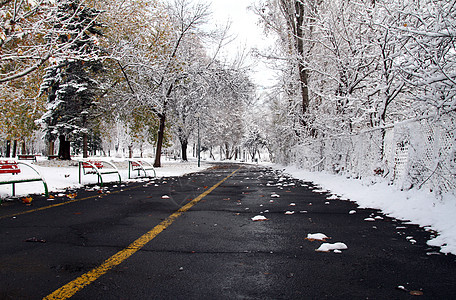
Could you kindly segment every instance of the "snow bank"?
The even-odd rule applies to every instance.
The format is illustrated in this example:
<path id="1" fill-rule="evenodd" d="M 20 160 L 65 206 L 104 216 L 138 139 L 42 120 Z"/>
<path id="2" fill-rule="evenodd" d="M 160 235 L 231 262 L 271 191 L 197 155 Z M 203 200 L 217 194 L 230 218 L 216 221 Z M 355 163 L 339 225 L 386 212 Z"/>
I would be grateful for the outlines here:
<path id="1" fill-rule="evenodd" d="M 456 254 L 456 198 L 454 194 L 447 194 L 441 199 L 437 199 L 435 195 L 424 190 L 418 190 L 414 189 L 406 191 L 400 191 L 397 187 L 390 185 L 386 182 L 379 182 L 373 183 L 366 180 L 349 179 L 342 176 L 329 174 L 322 172 L 310 172 L 294 167 L 283 167 L 275 165 L 274 168 L 286 170 L 285 172 L 296 178 L 307 181 L 311 181 L 339 196 L 355 201 L 362 208 L 372 208 L 382 210 L 384 214 L 397 219 L 406 220 L 430 230 L 438 232 L 438 236 L 428 241 L 428 245 L 441 247 L 441 252 Z"/>

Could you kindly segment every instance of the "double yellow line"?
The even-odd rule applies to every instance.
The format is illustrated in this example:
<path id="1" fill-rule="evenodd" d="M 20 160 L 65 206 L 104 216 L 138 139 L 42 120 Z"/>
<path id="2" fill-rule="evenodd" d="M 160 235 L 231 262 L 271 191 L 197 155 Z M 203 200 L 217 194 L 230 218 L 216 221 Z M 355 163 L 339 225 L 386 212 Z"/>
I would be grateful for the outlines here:
<path id="1" fill-rule="evenodd" d="M 213 186 L 168 217 L 154 228 L 137 239 L 127 247 L 112 256 L 99 266 L 63 286 L 44 298 L 45 300 L 56 299 L 67 299 L 71 297 L 76 293 L 99 278 L 101 276 L 105 274 L 111 269 L 120 264 L 143 247 L 160 233 L 168 227 L 181 215 L 195 205 L 225 181 L 236 173 L 240 169 L 237 169 Z"/>

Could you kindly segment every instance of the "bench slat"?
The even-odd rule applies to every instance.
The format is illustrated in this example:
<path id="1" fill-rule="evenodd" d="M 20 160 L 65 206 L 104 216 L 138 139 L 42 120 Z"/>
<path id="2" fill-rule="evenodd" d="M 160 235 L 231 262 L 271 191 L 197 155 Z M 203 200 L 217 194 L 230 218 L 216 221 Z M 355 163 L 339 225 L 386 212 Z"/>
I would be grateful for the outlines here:
<path id="1" fill-rule="evenodd" d="M 20 169 L 15 161 L 10 161 L 0 160 L 0 173 L 5 174 L 16 174 L 20 173 Z"/>

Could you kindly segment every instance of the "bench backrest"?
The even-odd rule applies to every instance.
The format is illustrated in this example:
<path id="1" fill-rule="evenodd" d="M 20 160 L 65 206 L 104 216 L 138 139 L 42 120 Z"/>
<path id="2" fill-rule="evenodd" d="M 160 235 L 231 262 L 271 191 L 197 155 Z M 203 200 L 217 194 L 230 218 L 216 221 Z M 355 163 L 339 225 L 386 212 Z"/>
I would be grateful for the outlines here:
<path id="1" fill-rule="evenodd" d="M 133 166 L 134 168 L 137 167 L 141 167 L 141 162 L 137 161 L 139 162 L 134 161 L 131 161 L 132 168 Z"/>
<path id="2" fill-rule="evenodd" d="M 93 165 L 97 168 L 99 169 L 103 168 L 103 163 L 99 161 L 87 161 L 90 163 L 84 162 L 83 163 L 83 168 L 93 168 L 92 164 Z M 88 164 L 91 163 L 92 165 Z"/>
<path id="3" fill-rule="evenodd" d="M 0 174 L 16 174 L 20 173 L 20 169 L 16 161 L 10 161 L 0 160 Z"/>

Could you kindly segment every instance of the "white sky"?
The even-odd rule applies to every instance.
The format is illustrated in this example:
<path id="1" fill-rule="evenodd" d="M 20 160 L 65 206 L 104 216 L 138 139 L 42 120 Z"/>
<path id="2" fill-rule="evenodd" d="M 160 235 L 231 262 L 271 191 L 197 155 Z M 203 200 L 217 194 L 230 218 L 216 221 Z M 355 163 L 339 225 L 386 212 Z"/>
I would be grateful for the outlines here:
<path id="1" fill-rule="evenodd" d="M 223 61 L 225 57 L 228 61 L 234 60 L 239 52 L 244 52 L 249 53 L 253 48 L 265 49 L 273 43 L 272 38 L 264 36 L 263 29 L 258 24 L 258 16 L 247 7 L 254 4 L 254 0 L 203 0 L 211 4 L 213 14 L 211 24 L 216 24 L 223 27 L 229 20 L 231 23 L 230 34 L 236 39 L 226 46 L 218 58 Z M 260 86 L 267 87 L 273 84 L 274 72 L 266 67 L 261 61 L 256 61 L 251 57 L 247 57 L 245 65 L 252 65 L 252 70 L 251 75 L 254 82 Z"/>

